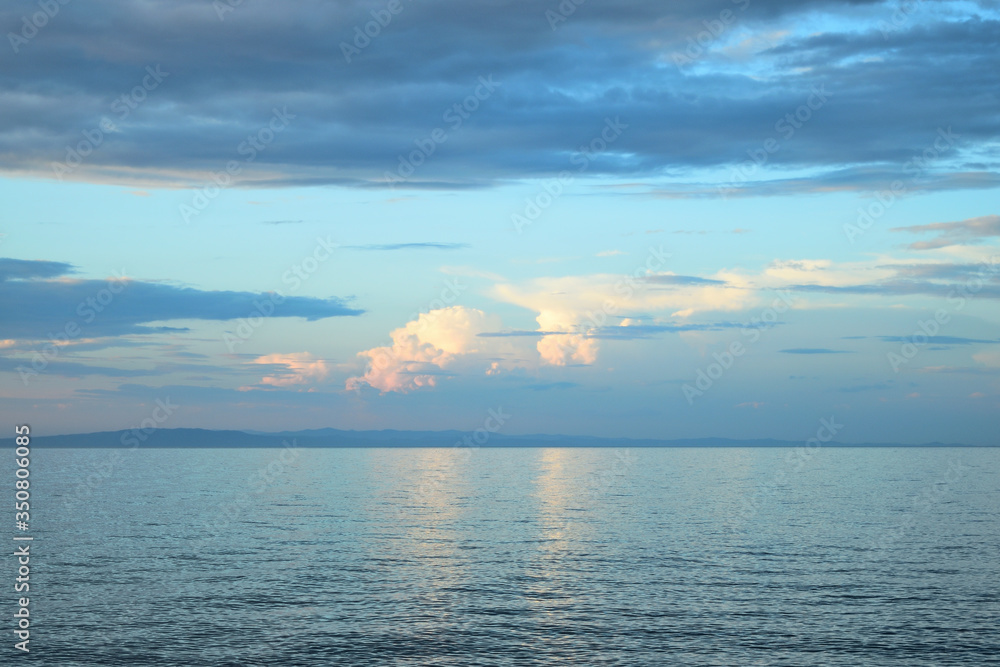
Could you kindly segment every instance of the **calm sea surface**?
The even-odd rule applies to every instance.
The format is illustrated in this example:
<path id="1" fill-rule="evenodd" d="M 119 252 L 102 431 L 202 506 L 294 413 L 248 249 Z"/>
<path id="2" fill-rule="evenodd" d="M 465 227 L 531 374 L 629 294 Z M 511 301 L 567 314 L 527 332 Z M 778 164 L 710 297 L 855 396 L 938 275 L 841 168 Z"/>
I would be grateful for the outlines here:
<path id="1" fill-rule="evenodd" d="M 1000 449 L 602 449 L 72 450 L 35 448 L 32 454 L 31 654 L 24 664 L 97 665 L 972 665 L 1000 664 Z M 13 610 L 13 557 L 3 559 L 4 609 Z M 11 615 L 5 615 L 3 663 L 14 654 Z M 5 479 L 13 479 L 11 455 L 2 463 Z"/>

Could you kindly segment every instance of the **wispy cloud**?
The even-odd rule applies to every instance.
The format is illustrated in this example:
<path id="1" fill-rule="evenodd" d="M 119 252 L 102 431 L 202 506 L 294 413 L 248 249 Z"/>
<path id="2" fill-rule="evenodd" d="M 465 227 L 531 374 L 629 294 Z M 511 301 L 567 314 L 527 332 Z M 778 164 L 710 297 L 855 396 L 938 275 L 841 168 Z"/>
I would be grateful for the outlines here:
<path id="1" fill-rule="evenodd" d="M 1000 339 L 980 339 L 951 336 L 927 336 L 927 343 L 934 345 L 963 345 L 986 344 L 1000 344 Z M 879 339 L 886 342 L 910 342 L 914 336 L 910 336 L 878 336 Z"/>
<path id="2" fill-rule="evenodd" d="M 319 359 L 307 352 L 287 354 L 272 354 L 259 357 L 254 360 L 254 364 L 273 367 L 275 372 L 262 378 L 260 385 L 272 387 L 292 387 L 315 384 L 324 380 L 330 375 L 331 369 L 325 359 Z M 243 389 L 251 389 L 250 386 Z"/>
<path id="3" fill-rule="evenodd" d="M 657 334 L 690 332 L 695 331 L 719 331 L 727 329 L 741 328 L 746 325 L 733 322 L 718 322 L 716 323 L 687 323 L 642 325 L 589 327 L 582 325 L 576 332 L 571 332 L 555 330 L 548 331 L 542 330 L 513 330 L 479 333 L 478 337 L 491 338 L 538 338 L 549 336 L 567 335 L 569 333 L 578 333 L 588 338 L 619 340 L 635 340 L 648 338 Z"/>
<path id="4" fill-rule="evenodd" d="M 413 242 L 409 243 L 377 244 L 350 245 L 341 247 L 345 249 L 372 251 L 416 250 L 430 249 L 431 250 L 455 250 L 469 248 L 471 244 L 463 243 L 429 242 Z"/>
<path id="5" fill-rule="evenodd" d="M 723 280 L 711 279 L 694 276 L 661 274 L 650 276 L 644 279 L 647 283 L 659 285 L 682 285 L 686 286 L 695 285 L 723 285 L 727 282 Z"/>
<path id="6" fill-rule="evenodd" d="M 988 215 L 955 222 L 934 223 L 928 224 L 890 228 L 894 232 L 923 233 L 936 232 L 939 236 L 931 240 L 911 243 L 908 247 L 913 250 L 930 250 L 955 245 L 973 245 L 982 243 L 984 239 L 991 237 L 1000 237 L 1000 215 Z"/>

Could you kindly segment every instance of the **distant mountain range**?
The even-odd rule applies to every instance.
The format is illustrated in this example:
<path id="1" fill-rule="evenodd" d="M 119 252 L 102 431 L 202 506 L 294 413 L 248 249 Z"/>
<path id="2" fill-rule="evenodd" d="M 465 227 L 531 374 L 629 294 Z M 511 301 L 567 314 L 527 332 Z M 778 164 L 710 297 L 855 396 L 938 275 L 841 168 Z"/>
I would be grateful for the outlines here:
<path id="1" fill-rule="evenodd" d="M 224 448 L 281 447 L 285 441 L 294 440 L 298 447 L 447 447 L 456 446 L 511 447 L 792 447 L 805 446 L 806 442 L 769 439 L 741 440 L 721 438 L 695 438 L 664 440 L 533 434 L 529 435 L 509 435 L 493 432 L 484 441 L 482 430 L 477 443 L 474 433 L 463 431 L 411 431 L 389 430 L 367 431 L 341 430 L 330 428 L 269 433 L 256 431 L 218 430 L 176 428 L 170 429 L 113 431 L 71 435 L 39 436 L 31 438 L 34 445 L 45 447 L 89 448 L 140 447 L 173 448 Z M 832 441 L 821 446 L 828 447 L 961 447 L 966 445 L 934 442 L 917 445 L 907 445 L 895 443 L 867 443 L 855 444 Z M 13 448 L 13 438 L 0 439 L 0 445 Z"/>

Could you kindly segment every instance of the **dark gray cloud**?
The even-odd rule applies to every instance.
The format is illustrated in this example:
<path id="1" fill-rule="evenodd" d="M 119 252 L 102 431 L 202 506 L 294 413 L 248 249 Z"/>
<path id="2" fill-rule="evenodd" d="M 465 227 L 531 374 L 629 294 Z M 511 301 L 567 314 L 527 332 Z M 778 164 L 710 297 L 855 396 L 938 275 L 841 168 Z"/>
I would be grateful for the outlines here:
<path id="1" fill-rule="evenodd" d="M 978 151 L 973 159 L 959 160 L 960 150 L 986 147 L 1000 135 L 997 115 L 1000 25 L 987 5 L 953 5 L 948 21 L 922 13 L 886 38 L 877 27 L 897 10 L 893 2 L 754 0 L 745 5 L 727 0 L 636 1 L 588 0 L 554 30 L 544 14 L 559 4 L 511 0 L 471 4 L 456 1 L 411 2 L 347 63 L 342 49 L 386 3 L 380 0 L 342 2 L 246 0 L 219 18 L 218 4 L 199 0 L 68 3 L 27 43 L 7 48 L 0 77 L 0 169 L 47 173 L 89 134 L 100 139 L 69 178 L 121 181 L 141 172 L 149 182 L 199 184 L 232 159 L 241 160 L 240 143 L 266 126 L 276 108 L 295 117 L 244 167 L 243 185 L 332 184 L 377 188 L 422 143 L 434 147 L 409 178 L 410 185 L 443 188 L 473 187 L 578 168 L 570 159 L 604 130 L 607 118 L 627 126 L 607 149 L 586 159 L 587 173 L 673 178 L 692 168 L 740 166 L 775 133 L 776 122 L 803 105 L 815 90 L 826 90 L 829 100 L 769 158 L 769 165 L 817 171 L 816 178 L 782 183 L 781 188 L 803 189 L 860 188 L 899 174 L 934 141 L 939 127 L 952 126 L 959 142 L 924 174 L 930 187 L 996 187 L 996 152 Z M 674 67 L 674 61 L 723 10 L 734 11 L 738 19 L 686 67 Z M 814 26 L 822 12 L 836 18 L 826 30 L 768 46 L 762 38 L 809 19 Z M 33 3 L 5 3 L 0 10 L 0 25 L 16 34 Z M 745 58 L 721 47 L 743 35 L 761 44 Z M 478 108 L 461 118 L 453 108 L 468 100 Z M 447 133 L 443 142 L 429 140 L 436 127 Z M 146 67 L 162 73 L 152 80 Z"/>
<path id="2" fill-rule="evenodd" d="M 44 280 L 65 274 L 72 270 L 72 265 L 56 262 L 39 262 L 26 269 L 16 260 L 0 260 L 0 271 L 4 266 L 35 276 L 31 279 L 6 280 L 0 283 L 0 312 L 17 313 L 16 317 L 5 318 L 1 333 L 4 338 L 23 339 L 45 339 L 50 335 L 88 338 L 126 334 L 187 331 L 181 328 L 149 325 L 153 323 L 175 320 L 232 320 L 265 314 L 276 317 L 301 317 L 311 321 L 330 317 L 358 315 L 365 311 L 349 306 L 346 300 L 333 297 L 327 299 L 234 291 L 207 291 L 167 284 L 124 279 Z"/>
<path id="3" fill-rule="evenodd" d="M 39 260 L 24 260 L 9 258 L 0 258 L 0 282 L 8 280 L 43 278 L 53 278 L 74 272 L 74 267 L 68 263 Z"/>
<path id="4" fill-rule="evenodd" d="M 933 249 L 955 245 L 971 245 L 981 243 L 985 238 L 994 237 L 1000 237 L 1000 215 L 988 215 L 955 222 L 937 223 L 891 228 L 892 232 L 927 233 L 937 233 L 936 238 L 930 240 L 911 243 L 908 247 L 913 250 L 922 250 Z"/>

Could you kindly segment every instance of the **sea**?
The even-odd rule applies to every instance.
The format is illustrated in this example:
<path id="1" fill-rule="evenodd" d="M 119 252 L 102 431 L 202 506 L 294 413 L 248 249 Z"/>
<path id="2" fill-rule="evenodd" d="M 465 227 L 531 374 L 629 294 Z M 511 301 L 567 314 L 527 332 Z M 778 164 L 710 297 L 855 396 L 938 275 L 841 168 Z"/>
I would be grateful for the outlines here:
<path id="1" fill-rule="evenodd" d="M 4 664 L 83 666 L 429 665 L 928 666 L 1000 664 L 1000 448 L 410 448 L 34 449 L 31 462 L 30 654 L 14 650 L 15 557 L 3 558 Z M 3 474 L 13 480 L 12 457 L 4 457 Z"/>

